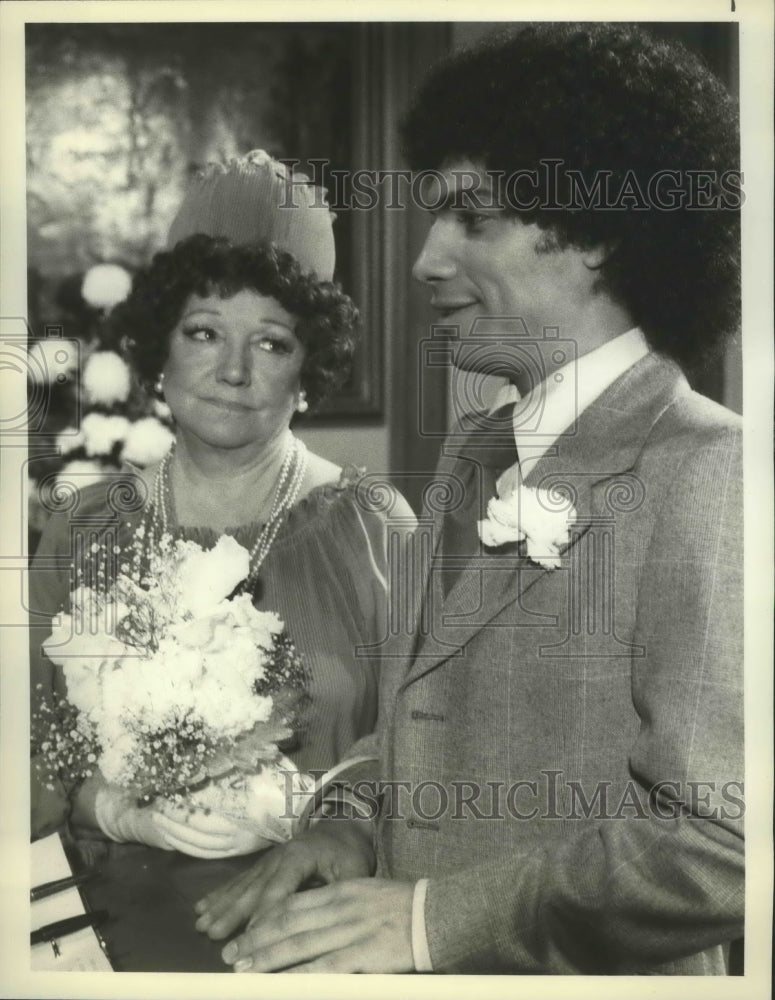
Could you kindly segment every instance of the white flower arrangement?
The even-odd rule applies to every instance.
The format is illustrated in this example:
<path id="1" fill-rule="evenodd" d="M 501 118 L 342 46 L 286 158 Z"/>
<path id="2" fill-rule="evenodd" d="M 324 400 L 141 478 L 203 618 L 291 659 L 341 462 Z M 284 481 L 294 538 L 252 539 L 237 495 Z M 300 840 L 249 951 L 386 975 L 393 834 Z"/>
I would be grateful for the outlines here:
<path id="1" fill-rule="evenodd" d="M 49 337 L 34 342 L 29 348 L 28 355 L 27 377 L 32 382 L 48 384 L 66 379 L 67 374 L 77 368 L 79 360 L 78 353 L 72 342 L 53 337 Z"/>
<path id="2" fill-rule="evenodd" d="M 153 464 L 161 460 L 174 444 L 174 435 L 162 422 L 154 417 L 148 416 L 135 421 L 130 427 L 126 437 L 121 457 L 126 461 L 139 466 L 145 466 Z"/>
<path id="3" fill-rule="evenodd" d="M 113 264 L 99 264 L 92 267 L 85 273 L 81 289 L 81 295 L 88 304 L 97 309 L 108 310 L 126 298 L 131 288 L 132 280 L 130 275 L 123 267 Z"/>
<path id="4" fill-rule="evenodd" d="M 84 447 L 85 443 L 85 437 L 82 429 L 78 429 L 72 426 L 68 426 L 56 435 L 56 445 L 61 455 L 65 455 Z"/>
<path id="5" fill-rule="evenodd" d="M 120 415 L 107 415 L 97 412 L 90 412 L 83 417 L 81 424 L 82 443 L 88 457 L 110 455 L 115 445 L 125 440 L 131 425 L 128 419 Z"/>
<path id="6" fill-rule="evenodd" d="M 86 460 L 73 460 L 62 467 L 56 478 L 58 483 L 72 483 L 80 489 L 84 488 L 103 479 L 106 471 L 105 467 L 94 461 Z"/>
<path id="7" fill-rule="evenodd" d="M 298 708 L 306 697 L 305 670 L 276 613 L 257 611 L 248 593 L 228 598 L 248 572 L 249 553 L 230 536 L 222 536 L 212 551 L 164 536 L 143 580 L 122 570 L 110 586 L 79 586 L 72 592 L 70 613 L 62 614 L 43 647 L 49 658 L 63 669 L 68 695 L 47 723 L 47 737 L 42 745 L 48 782 L 56 775 L 75 782 L 99 769 L 105 778 L 147 802 L 157 797 L 192 804 L 198 791 L 214 781 L 218 788 L 205 796 L 241 800 L 233 809 L 244 817 L 249 814 L 251 786 L 280 781 L 285 768 L 296 769 L 280 755 L 278 743 L 290 736 Z"/>
<path id="8" fill-rule="evenodd" d="M 88 399 L 91 403 L 109 406 L 127 401 L 131 386 L 131 373 L 125 361 L 114 351 L 104 350 L 93 353 L 85 363 L 82 376 L 82 384 Z"/>
<path id="9" fill-rule="evenodd" d="M 576 520 L 576 509 L 571 505 L 559 510 L 548 490 L 525 487 L 520 481 L 509 488 L 507 480 L 502 497 L 499 493 L 488 501 L 486 518 L 477 522 L 479 537 L 485 546 L 498 547 L 512 542 L 525 543 L 525 553 L 529 559 L 547 569 L 559 568 L 561 564 L 560 547 L 569 543 L 570 527 Z"/>

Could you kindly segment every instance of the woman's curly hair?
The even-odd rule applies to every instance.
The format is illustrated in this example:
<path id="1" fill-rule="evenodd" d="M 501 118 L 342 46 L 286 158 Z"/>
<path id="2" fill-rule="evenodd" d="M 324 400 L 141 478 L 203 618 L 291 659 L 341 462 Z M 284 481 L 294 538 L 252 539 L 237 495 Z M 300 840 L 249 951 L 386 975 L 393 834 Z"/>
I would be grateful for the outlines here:
<path id="1" fill-rule="evenodd" d="M 536 207 L 504 206 L 527 223 L 535 223 L 547 231 L 546 247 L 607 248 L 608 256 L 600 270 L 600 285 L 628 309 L 654 347 L 688 366 L 709 354 L 721 339 L 738 328 L 740 309 L 739 207 L 742 202 L 736 105 L 720 81 L 680 44 L 663 42 L 634 25 L 588 24 L 539 24 L 505 35 L 497 32 L 478 45 L 448 58 L 422 85 L 401 129 L 409 162 L 415 170 L 440 169 L 464 160 L 509 177 L 520 171 L 538 170 Z M 646 192 L 657 172 L 674 171 L 685 187 L 699 181 L 693 171 L 703 172 L 701 198 L 715 207 L 690 206 L 691 196 L 674 208 L 638 205 L 638 190 Z M 632 190 L 634 194 L 617 209 L 606 209 L 572 198 L 572 176 L 582 179 L 587 192 L 608 175 L 608 191 Z M 561 161 L 559 170 L 539 169 L 546 160 Z"/>
<path id="2" fill-rule="evenodd" d="M 358 313 L 351 299 L 335 283 L 318 280 L 301 266 L 292 255 L 269 244 L 233 245 L 226 239 L 197 234 L 180 241 L 172 250 L 156 254 L 148 267 L 136 273 L 129 297 L 112 311 L 109 333 L 116 343 L 120 343 L 142 382 L 149 387 L 155 383 L 168 356 L 169 338 L 190 295 L 231 297 L 244 289 L 275 299 L 299 320 L 295 332 L 306 352 L 301 372 L 301 382 L 311 406 L 319 402 L 346 380 L 357 339 Z"/>

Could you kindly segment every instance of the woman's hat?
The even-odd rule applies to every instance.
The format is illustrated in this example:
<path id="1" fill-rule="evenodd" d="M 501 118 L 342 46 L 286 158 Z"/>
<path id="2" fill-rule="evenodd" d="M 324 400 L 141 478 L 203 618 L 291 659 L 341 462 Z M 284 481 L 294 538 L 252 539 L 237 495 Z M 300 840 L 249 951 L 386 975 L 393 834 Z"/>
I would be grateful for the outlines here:
<path id="1" fill-rule="evenodd" d="M 311 269 L 319 280 L 332 280 L 335 266 L 335 249 L 333 231 L 334 216 L 327 205 L 324 189 L 314 186 L 305 174 L 291 174 L 287 167 L 261 150 L 253 150 L 242 157 L 229 161 L 226 165 L 211 163 L 194 179 L 172 224 L 168 238 L 168 247 L 172 248 L 181 240 L 196 233 L 226 238 L 235 245 L 269 242 L 292 254 L 303 267 Z"/>

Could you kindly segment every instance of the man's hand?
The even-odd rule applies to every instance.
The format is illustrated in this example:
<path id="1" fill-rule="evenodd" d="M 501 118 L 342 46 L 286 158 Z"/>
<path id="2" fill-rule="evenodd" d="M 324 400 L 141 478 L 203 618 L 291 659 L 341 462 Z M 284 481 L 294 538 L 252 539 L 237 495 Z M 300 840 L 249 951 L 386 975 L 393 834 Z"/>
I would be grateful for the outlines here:
<path id="1" fill-rule="evenodd" d="M 198 902 L 195 908 L 200 915 L 195 927 L 216 941 L 227 937 L 248 919 L 255 923 L 265 915 L 275 913 L 278 905 L 296 892 L 305 883 L 313 879 L 326 883 L 365 877 L 372 874 L 375 865 L 371 822 L 359 820 L 327 819 L 302 835 L 263 854 L 251 868 Z"/>
<path id="2" fill-rule="evenodd" d="M 356 879 L 322 887 L 290 896 L 259 919 L 250 921 L 247 930 L 224 948 L 222 958 L 238 972 L 262 972 L 281 971 L 300 973 L 401 973 L 414 971 L 411 935 L 414 884 L 376 879 Z"/>

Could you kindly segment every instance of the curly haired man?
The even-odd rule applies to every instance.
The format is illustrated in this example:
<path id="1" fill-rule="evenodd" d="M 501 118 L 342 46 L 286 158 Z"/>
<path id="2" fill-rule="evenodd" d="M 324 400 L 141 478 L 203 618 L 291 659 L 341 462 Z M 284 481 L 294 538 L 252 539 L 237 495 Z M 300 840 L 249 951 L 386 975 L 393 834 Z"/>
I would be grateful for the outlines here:
<path id="1" fill-rule="evenodd" d="M 632 26 L 545 24 L 492 38 L 431 71 L 404 124 L 410 165 L 426 173 L 432 224 L 413 274 L 429 288 L 442 325 L 453 332 L 457 367 L 506 377 L 509 386 L 495 411 L 462 419 L 444 446 L 438 473 L 458 499 L 433 516 L 434 554 L 422 583 L 424 628 L 397 640 L 382 665 L 379 732 L 358 750 L 376 749 L 381 762 L 379 815 L 319 823 L 312 831 L 259 861 L 252 871 L 200 903 L 200 928 L 222 938 L 249 916 L 249 927 L 224 949 L 224 960 L 243 970 L 580 974 L 728 974 L 731 950 L 743 934 L 742 497 L 740 423 L 731 412 L 692 391 L 684 374 L 718 348 L 739 321 L 739 211 L 742 193 L 734 102 L 697 58 Z M 529 519 L 527 497 L 540 500 L 553 527 L 547 551 L 544 526 Z M 310 876 L 329 884 L 295 893 Z"/>

